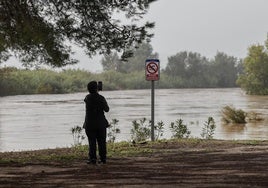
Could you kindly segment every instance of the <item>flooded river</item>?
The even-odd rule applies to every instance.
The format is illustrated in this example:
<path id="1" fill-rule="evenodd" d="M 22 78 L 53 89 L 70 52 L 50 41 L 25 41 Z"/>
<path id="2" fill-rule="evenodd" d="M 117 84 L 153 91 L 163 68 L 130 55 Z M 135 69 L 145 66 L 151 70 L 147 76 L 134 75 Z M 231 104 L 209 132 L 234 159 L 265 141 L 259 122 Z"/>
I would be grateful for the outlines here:
<path id="1" fill-rule="evenodd" d="M 213 117 L 216 122 L 216 128 L 214 138 L 219 139 L 268 139 L 268 96 L 248 96 L 240 89 L 237 88 L 233 89 L 181 89 L 155 90 L 155 122 L 162 121 L 165 123 L 165 132 L 163 138 L 170 138 L 172 135 L 169 128 L 170 123 L 178 119 L 182 119 L 188 126 L 192 137 L 201 137 L 202 128 L 204 123 L 209 117 Z M 16 96 L 0 97 L 0 151 L 6 151 L 29 150 L 60 147 L 70 146 L 74 143 L 70 129 L 77 125 L 81 126 L 84 120 L 85 108 L 83 100 L 87 93 L 76 93 L 74 94 L 42 95 L 20 95 Z M 118 127 L 122 131 L 117 137 L 117 141 L 126 140 L 131 140 L 130 131 L 132 125 L 132 121 L 145 117 L 150 119 L 151 107 L 151 101 L 150 90 L 128 90 L 126 91 L 104 91 L 100 93 L 106 97 L 107 101 L 110 106 L 110 112 L 106 115 L 109 120 L 115 119 L 119 120 Z M 220 110 L 227 105 L 231 105 L 237 108 L 243 109 L 247 112 L 252 111 L 259 113 L 266 119 L 262 122 L 250 123 L 243 125 L 225 125 L 221 123 L 221 119 Z"/>

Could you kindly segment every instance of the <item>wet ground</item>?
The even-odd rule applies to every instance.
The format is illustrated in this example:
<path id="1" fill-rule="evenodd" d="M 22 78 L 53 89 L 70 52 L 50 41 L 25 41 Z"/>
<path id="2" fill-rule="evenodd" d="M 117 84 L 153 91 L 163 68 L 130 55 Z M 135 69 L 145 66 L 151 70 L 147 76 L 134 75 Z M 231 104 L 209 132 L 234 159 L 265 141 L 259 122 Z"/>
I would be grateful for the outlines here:
<path id="1" fill-rule="evenodd" d="M 176 187 L 268 187 L 268 141 L 264 141 L 251 144 L 243 144 L 225 141 L 214 141 L 208 143 L 186 144 L 182 145 L 170 142 L 164 142 L 155 146 L 139 146 L 154 150 L 153 152 L 145 155 L 141 155 L 133 157 L 110 157 L 106 165 L 87 165 L 84 160 L 72 162 L 72 164 L 55 162 L 41 163 L 36 162 L 23 164 L 16 163 L 0 164 L 0 187 L 98 187 Z M 6 155 L 5 153 L 0 153 L 0 157 Z"/>

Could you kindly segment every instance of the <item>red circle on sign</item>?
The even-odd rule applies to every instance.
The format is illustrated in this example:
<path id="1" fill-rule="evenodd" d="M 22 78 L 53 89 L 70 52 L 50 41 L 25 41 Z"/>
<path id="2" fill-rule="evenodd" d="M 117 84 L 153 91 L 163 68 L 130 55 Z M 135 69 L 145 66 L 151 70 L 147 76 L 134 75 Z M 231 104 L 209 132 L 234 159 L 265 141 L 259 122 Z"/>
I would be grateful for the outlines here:
<path id="1" fill-rule="evenodd" d="M 147 66 L 146 68 L 149 73 L 154 74 L 158 72 L 158 65 L 154 62 L 150 62 Z"/>

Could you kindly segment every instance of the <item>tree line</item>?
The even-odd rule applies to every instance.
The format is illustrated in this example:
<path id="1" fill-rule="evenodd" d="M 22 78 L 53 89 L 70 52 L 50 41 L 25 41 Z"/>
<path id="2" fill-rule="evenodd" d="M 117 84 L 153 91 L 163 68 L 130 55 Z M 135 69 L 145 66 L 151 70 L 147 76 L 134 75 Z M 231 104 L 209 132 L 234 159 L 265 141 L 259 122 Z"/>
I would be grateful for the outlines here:
<path id="1" fill-rule="evenodd" d="M 145 81 L 145 60 L 148 58 L 158 58 L 158 53 L 153 53 L 153 47 L 148 43 L 142 43 L 139 48 L 133 50 L 133 56 L 124 61 L 120 57 L 120 55 L 115 52 L 108 55 L 104 55 L 101 61 L 104 71 L 101 73 L 92 73 L 88 71 L 77 69 L 75 70 L 71 69 L 59 71 L 54 71 L 46 69 L 19 69 L 12 67 L 5 67 L 0 69 L 0 96 L 23 94 L 36 94 L 85 92 L 87 83 L 91 80 L 99 80 L 103 81 L 105 90 L 142 89 L 150 88 L 150 82 Z M 161 70 L 160 76 L 160 80 L 156 82 L 156 88 L 224 88 L 237 87 L 241 86 L 248 94 L 255 94 L 264 95 L 268 94 L 268 57 L 267 50 L 268 42 L 264 45 L 253 45 L 248 50 L 248 56 L 243 60 L 226 54 L 222 52 L 218 52 L 211 60 L 198 53 L 183 51 L 169 57 L 168 58 L 167 66 Z"/>
<path id="2" fill-rule="evenodd" d="M 105 90 L 134 89 L 145 89 L 150 88 L 150 82 L 145 81 L 145 72 L 144 68 L 145 64 L 144 60 L 148 57 L 158 57 L 157 53 L 153 54 L 151 46 L 147 44 L 145 46 L 150 47 L 150 50 L 141 50 L 142 48 L 134 52 L 134 56 L 130 58 L 128 62 L 122 61 L 119 58 L 116 53 L 103 57 L 102 63 L 104 71 L 101 73 L 92 73 L 88 71 L 76 69 L 76 70 L 71 69 L 59 71 L 54 71 L 46 69 L 37 69 L 33 70 L 29 69 L 20 69 L 13 67 L 5 67 L 0 69 L 0 95 L 3 96 L 7 95 L 30 94 L 56 94 L 63 93 L 82 92 L 86 91 L 86 85 L 91 80 L 99 80 L 103 81 Z M 237 62 L 236 58 L 230 57 L 222 53 L 218 53 L 214 61 L 212 62 L 201 56 L 200 54 L 191 52 L 182 52 L 170 57 L 167 67 L 160 72 L 161 79 L 156 84 L 156 88 L 166 88 L 215 87 L 236 87 L 235 82 L 237 78 Z M 229 74 L 224 74 L 226 70 Z"/>
<path id="3" fill-rule="evenodd" d="M 85 71 L 77 70 L 68 70 L 60 72 L 56 72 L 51 70 L 42 69 L 38 70 L 20 69 L 13 67 L 6 67 L 0 69 L 0 96 L 8 95 L 29 94 L 39 94 L 62 93 L 77 92 L 82 91 L 85 86 L 85 84 L 91 76 L 91 73 Z"/>
<path id="4" fill-rule="evenodd" d="M 161 78 L 159 82 L 160 88 L 190 88 L 197 87 L 201 88 L 212 87 L 237 87 L 236 82 L 238 78 L 238 75 L 242 74 L 243 69 L 242 64 L 242 60 L 226 54 L 222 52 L 218 52 L 213 59 L 209 59 L 196 52 L 191 52 L 183 51 L 169 57 L 168 58 L 167 66 L 161 70 Z M 148 43 L 142 43 L 140 47 L 133 52 L 133 57 L 129 58 L 127 62 L 121 61 L 117 52 L 104 56 L 101 61 L 104 70 L 109 71 L 114 71 L 122 73 L 129 74 L 133 72 L 138 71 L 144 72 L 144 61 L 148 58 L 158 58 L 158 53 L 153 53 L 153 47 Z"/>

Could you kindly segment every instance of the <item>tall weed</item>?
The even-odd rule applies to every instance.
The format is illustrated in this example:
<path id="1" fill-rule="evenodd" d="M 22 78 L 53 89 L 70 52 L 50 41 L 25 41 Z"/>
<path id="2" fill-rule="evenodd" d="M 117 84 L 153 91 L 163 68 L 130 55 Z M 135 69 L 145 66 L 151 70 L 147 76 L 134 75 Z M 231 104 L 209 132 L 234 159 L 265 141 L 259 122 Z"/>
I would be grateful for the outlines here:
<path id="1" fill-rule="evenodd" d="M 82 145 L 82 143 L 85 138 L 84 134 L 83 133 L 83 128 L 79 126 L 76 126 L 71 128 L 71 132 L 73 136 L 74 146 L 78 146 Z"/>
<path id="2" fill-rule="evenodd" d="M 189 137 L 191 133 L 191 131 L 189 131 L 186 124 L 184 124 L 182 119 L 179 119 L 174 122 L 176 123 L 172 122 L 171 121 L 170 128 L 173 135 L 172 137 L 175 138 L 179 139 L 184 138 L 189 138 Z"/>
<path id="3" fill-rule="evenodd" d="M 151 130 L 150 129 L 150 123 L 146 123 L 147 118 L 143 118 L 139 120 L 136 120 L 132 121 L 132 125 L 131 134 L 132 141 L 137 142 L 145 141 L 149 139 L 150 137 Z"/>
<path id="4" fill-rule="evenodd" d="M 121 131 L 120 129 L 115 126 L 118 124 L 119 120 L 115 119 L 112 119 L 112 123 L 111 121 L 109 124 L 107 135 L 109 144 L 110 143 L 114 143 L 116 139 L 116 135 L 120 133 Z"/>
<path id="5" fill-rule="evenodd" d="M 213 139 L 213 135 L 216 127 L 215 121 L 214 121 L 213 117 L 209 117 L 208 119 L 209 120 L 204 123 L 204 127 L 202 129 L 201 137 L 205 139 Z"/>

